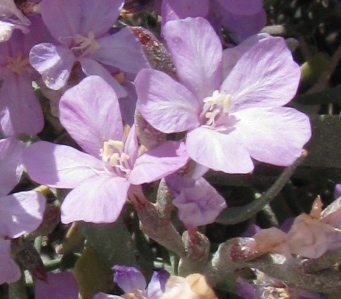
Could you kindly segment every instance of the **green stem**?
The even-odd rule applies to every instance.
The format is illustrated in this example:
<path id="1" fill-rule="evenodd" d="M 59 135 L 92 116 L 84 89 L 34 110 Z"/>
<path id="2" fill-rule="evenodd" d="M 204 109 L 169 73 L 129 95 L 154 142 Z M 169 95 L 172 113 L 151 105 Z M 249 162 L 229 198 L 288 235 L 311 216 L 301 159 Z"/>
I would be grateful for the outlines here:
<path id="1" fill-rule="evenodd" d="M 22 272 L 21 278 L 17 281 L 13 283 L 9 284 L 9 299 L 27 299 L 26 287 L 25 278 L 23 271 Z"/>
<path id="2" fill-rule="evenodd" d="M 63 259 L 59 258 L 57 259 L 55 259 L 48 262 L 44 264 L 45 269 L 47 272 L 55 270 L 60 268 L 61 264 L 61 260 Z"/>
<path id="3" fill-rule="evenodd" d="M 41 254 L 42 242 L 42 236 L 39 236 L 35 238 L 34 242 L 34 246 L 39 254 L 40 252 Z"/>
<path id="4" fill-rule="evenodd" d="M 284 170 L 277 180 L 274 185 L 270 187 L 268 191 L 264 192 L 260 198 L 244 206 L 240 207 L 233 207 L 223 210 L 216 220 L 216 222 L 226 225 L 230 225 L 239 223 L 244 221 L 250 218 L 254 215 L 260 211 L 276 197 L 288 181 L 292 175 L 295 171 L 298 165 L 302 163 L 307 154 L 304 150 L 301 157 L 296 160 L 293 165 L 290 166 Z"/>

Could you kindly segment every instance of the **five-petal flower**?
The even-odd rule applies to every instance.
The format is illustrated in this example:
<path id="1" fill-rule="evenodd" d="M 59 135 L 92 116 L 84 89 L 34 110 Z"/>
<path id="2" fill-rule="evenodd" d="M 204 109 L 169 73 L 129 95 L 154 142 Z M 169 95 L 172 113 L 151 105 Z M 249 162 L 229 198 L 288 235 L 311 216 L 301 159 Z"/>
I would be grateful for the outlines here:
<path id="1" fill-rule="evenodd" d="M 306 115 L 291 108 L 281 107 L 289 102 L 295 94 L 299 83 L 300 73 L 299 66 L 294 62 L 283 38 L 268 37 L 244 41 L 249 47 L 227 73 L 227 78 L 223 78 L 222 62 L 223 54 L 221 43 L 210 24 L 203 18 L 169 21 L 164 28 L 164 36 L 176 67 L 177 81 L 166 74 L 155 70 L 145 69 L 141 70 L 135 80 L 138 97 L 137 107 L 145 119 L 158 130 L 167 133 L 187 131 L 186 145 L 189 156 L 196 162 L 212 169 L 232 173 L 247 173 L 252 171 L 254 166 L 251 158 L 264 162 L 287 167 L 300 156 L 303 145 L 308 141 L 311 135 L 310 121 Z M 245 47 L 242 42 L 241 47 Z"/>
<path id="2" fill-rule="evenodd" d="M 188 159 L 184 143 L 172 141 L 168 141 L 138 157 L 138 144 L 134 125 L 126 138 L 123 133 L 123 126 L 117 97 L 114 91 L 101 77 L 91 76 L 84 79 L 81 83 L 67 91 L 62 97 L 60 103 L 60 119 L 63 125 L 76 142 L 81 146 L 85 153 L 69 146 L 54 144 L 42 141 L 33 144 L 24 151 L 24 163 L 31 178 L 38 182 L 52 187 L 73 189 L 66 197 L 61 207 L 63 224 L 81 220 L 96 223 L 104 223 L 113 222 L 117 219 L 128 196 L 128 190 L 131 184 L 137 185 L 157 180 L 172 173 L 185 165 Z"/>

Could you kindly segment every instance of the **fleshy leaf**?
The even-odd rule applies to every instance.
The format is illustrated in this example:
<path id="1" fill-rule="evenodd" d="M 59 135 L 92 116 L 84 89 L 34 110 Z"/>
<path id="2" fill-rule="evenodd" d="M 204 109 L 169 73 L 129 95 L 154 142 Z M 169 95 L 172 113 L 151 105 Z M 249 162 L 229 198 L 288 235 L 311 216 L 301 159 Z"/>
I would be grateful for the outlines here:
<path id="1" fill-rule="evenodd" d="M 91 299 L 96 293 L 101 292 L 107 292 L 111 289 L 113 284 L 112 279 L 112 272 L 109 265 L 102 260 L 91 246 L 88 244 L 85 249 L 82 255 L 79 259 L 76 264 L 73 272 L 79 286 L 79 290 L 81 295 L 83 299 Z"/>
<path id="2" fill-rule="evenodd" d="M 86 238 L 88 242 L 94 249 L 100 258 L 108 265 L 121 264 L 135 266 L 136 264 L 134 252 L 134 244 L 128 231 L 121 219 L 118 219 L 115 223 L 98 225 L 90 223 L 83 222 L 79 223 L 79 227 L 81 231 Z"/>

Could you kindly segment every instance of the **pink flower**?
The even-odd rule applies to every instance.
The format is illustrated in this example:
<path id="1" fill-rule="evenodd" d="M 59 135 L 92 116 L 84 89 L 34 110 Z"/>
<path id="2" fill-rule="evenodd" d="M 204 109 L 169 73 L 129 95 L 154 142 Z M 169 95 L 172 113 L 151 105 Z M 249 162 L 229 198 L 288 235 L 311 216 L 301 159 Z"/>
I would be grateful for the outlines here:
<path id="1" fill-rule="evenodd" d="M 300 77 L 300 68 L 294 61 L 283 39 L 268 36 L 246 41 L 247 48 L 235 64 L 223 75 L 222 61 L 223 53 L 220 40 L 208 22 L 201 18 L 188 18 L 184 20 L 169 21 L 164 28 L 164 36 L 175 65 L 178 81 L 159 71 L 146 69 L 140 71 L 135 81 L 138 98 L 137 107 L 143 116 L 153 127 L 165 133 L 182 132 L 187 130 L 186 145 L 189 156 L 198 163 L 212 169 L 229 173 L 247 173 L 252 171 L 254 166 L 251 158 L 268 163 L 283 166 L 291 165 L 301 154 L 302 147 L 310 139 L 311 131 L 308 117 L 292 108 L 282 107 L 290 101 L 296 92 Z M 245 47 L 242 42 L 241 47 Z"/>
<path id="2" fill-rule="evenodd" d="M 113 222 L 117 219 L 128 196 L 128 189 L 132 184 L 136 185 L 157 180 L 172 173 L 186 164 L 188 157 L 183 143 L 169 141 L 157 147 L 138 157 L 138 144 L 134 125 L 126 138 L 123 133 L 123 126 L 117 96 L 113 89 L 102 78 L 95 76 L 91 76 L 84 79 L 81 83 L 65 92 L 60 102 L 60 121 L 73 138 L 81 147 L 85 153 L 69 146 L 57 145 L 41 141 L 34 144 L 24 151 L 24 163 L 31 178 L 36 181 L 51 187 L 73 189 L 66 197 L 61 207 L 61 218 L 63 223 L 68 223 L 80 220 L 97 223 Z"/>
<path id="3" fill-rule="evenodd" d="M 179 219 L 183 222 L 188 229 L 213 223 L 221 211 L 227 207 L 225 200 L 204 178 L 200 178 L 197 180 L 189 180 L 189 186 L 183 186 L 180 191 L 175 197 L 172 204 L 177 207 Z M 181 179 L 185 181 L 185 178 Z"/>
<path id="4" fill-rule="evenodd" d="M 59 90 L 65 86 L 71 72 L 73 64 L 78 60 L 85 75 L 98 75 L 105 79 L 115 90 L 119 98 L 127 96 L 127 92 L 110 73 L 105 66 L 113 66 L 124 72 L 135 74 L 143 67 L 148 67 L 148 63 L 143 55 L 141 44 L 130 28 L 124 28 L 113 34 L 108 33 L 116 21 L 124 4 L 124 0 L 103 0 L 99 2 L 95 2 L 84 0 L 43 0 L 40 5 L 42 17 L 51 34 L 58 43 L 57 45 L 49 43 L 42 43 L 34 46 L 30 53 L 30 63 L 41 75 L 46 86 L 54 90 Z"/>

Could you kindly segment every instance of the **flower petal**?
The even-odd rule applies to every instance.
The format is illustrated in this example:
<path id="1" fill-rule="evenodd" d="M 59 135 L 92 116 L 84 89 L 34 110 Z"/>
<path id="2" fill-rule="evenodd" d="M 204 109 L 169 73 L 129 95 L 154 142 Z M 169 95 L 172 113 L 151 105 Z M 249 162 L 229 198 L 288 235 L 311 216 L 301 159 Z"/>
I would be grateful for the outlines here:
<path id="1" fill-rule="evenodd" d="M 339 248 L 334 248 L 339 250 L 341 241 L 341 231 L 329 225 L 311 219 L 309 215 L 305 214 L 302 214 L 296 218 L 288 234 L 288 239 L 290 250 L 292 254 L 297 254 L 303 257 L 315 259 L 320 257 L 322 255 L 328 250 L 332 250 L 331 246 L 339 245 Z"/>
<path id="2" fill-rule="evenodd" d="M 134 124 L 130 129 L 128 136 L 124 143 L 124 147 L 123 152 L 127 154 L 128 154 L 129 158 L 128 162 L 131 169 L 132 169 L 135 163 L 137 157 L 138 151 L 139 146 L 136 131 L 136 125 Z"/>
<path id="3" fill-rule="evenodd" d="M 164 0 L 162 3 L 162 25 L 166 24 L 169 20 L 183 19 L 187 17 L 206 17 L 209 12 L 209 0 L 202 0 L 198 6 L 198 0 Z"/>
<path id="4" fill-rule="evenodd" d="M 288 242 L 287 234 L 275 227 L 269 227 L 271 228 L 261 230 L 254 235 L 254 238 L 256 242 L 257 251 L 264 254 L 267 253 L 276 253 L 283 254 L 286 258 L 290 258 L 291 254 L 290 253 Z"/>
<path id="5" fill-rule="evenodd" d="M 201 178 L 195 182 L 195 184 L 193 187 L 185 188 L 181 191 L 179 195 L 173 200 L 173 204 L 178 208 L 179 219 L 185 224 L 187 228 L 192 228 L 208 224 L 213 223 L 221 211 L 226 208 L 226 203 L 224 199 L 205 179 Z"/>
<path id="6" fill-rule="evenodd" d="M 110 139 L 117 140 L 122 140 L 123 134 L 123 128 L 118 100 L 115 92 L 109 84 L 100 77 L 96 76 L 91 76 L 84 79 L 76 86 L 66 91 L 61 98 L 59 106 L 60 120 L 64 127 L 72 137 L 82 148 L 87 153 L 95 157 L 99 157 L 101 148 L 103 147 L 103 142 Z"/>
<path id="7" fill-rule="evenodd" d="M 100 49 L 95 52 L 91 57 L 101 63 L 119 68 L 121 71 L 136 74 L 143 68 L 149 68 L 149 65 L 143 52 L 141 43 L 134 33 L 128 28 L 123 28 L 119 31 L 111 35 L 107 36 L 97 40 L 98 44 L 100 45 Z"/>
<path id="8" fill-rule="evenodd" d="M 0 238 L 0 285 L 4 283 L 11 283 L 17 281 L 21 277 L 21 273 L 20 269 L 16 263 L 11 259 L 11 242 L 8 240 L 4 240 Z"/>
<path id="9" fill-rule="evenodd" d="M 147 286 L 146 281 L 142 273 L 137 269 L 133 267 L 129 267 L 117 265 L 116 264 L 113 268 L 114 272 L 115 270 L 114 278 L 114 282 L 117 283 L 120 288 L 126 293 L 132 293 L 136 290 L 139 290 L 144 291 L 146 287 Z"/>
<path id="10" fill-rule="evenodd" d="M 44 121 L 41 108 L 32 86 L 32 81 L 27 77 L 18 75 L 14 73 L 9 73 L 2 85 L 0 91 L 0 126 L 2 131 L 5 136 L 17 136 L 20 134 L 25 133 L 29 135 L 34 135 L 38 133 L 43 129 Z"/>
<path id="11" fill-rule="evenodd" d="M 43 213 L 45 209 L 45 197 L 41 193 L 34 191 L 30 191 L 26 192 L 22 192 L 16 193 L 0 198 L 0 235 L 7 236 L 11 238 L 16 238 L 24 234 L 32 231 L 36 229 L 40 224 L 43 218 Z"/>
<path id="12" fill-rule="evenodd" d="M 0 41 L 1 43 L 9 41 L 12 36 L 13 31 L 16 29 L 18 29 L 22 31 L 22 33 L 27 34 L 29 31 L 28 27 L 26 25 L 16 24 L 15 21 L 9 19 L 5 21 L 6 22 L 0 20 L 0 28 L 1 32 Z"/>
<path id="13" fill-rule="evenodd" d="M 249 152 L 253 158 L 263 162 L 281 166 L 290 166 L 301 154 L 302 149 L 304 145 L 311 137 L 311 131 L 309 119 L 306 115 L 291 108 L 281 107 L 270 109 L 262 109 L 252 108 L 239 111 L 233 114 L 238 120 L 234 133 Z"/>
<path id="14" fill-rule="evenodd" d="M 54 90 L 58 90 L 65 86 L 69 77 L 72 67 L 75 61 L 75 57 L 69 49 L 63 46 L 56 46 L 52 44 L 46 43 L 42 43 L 33 47 L 30 52 L 29 57 L 30 64 L 42 75 L 42 78 L 46 86 Z"/>
<path id="15" fill-rule="evenodd" d="M 95 75 L 103 78 L 114 90 L 118 98 L 123 98 L 127 96 L 127 92 L 124 88 L 109 72 L 106 68 L 99 63 L 93 59 L 87 58 L 81 58 L 80 60 L 83 72 L 87 75 L 89 76 L 91 75 Z"/>
<path id="16" fill-rule="evenodd" d="M 284 39 L 277 37 L 268 37 L 260 40 L 249 49 L 239 60 L 229 75 L 222 84 L 220 91 L 225 94 L 232 94 L 232 103 L 231 112 L 250 107 L 276 107 L 281 106 L 287 103 L 293 98 L 296 93 L 300 77 L 300 67 L 293 61 L 291 53 L 287 47 Z"/>
<path id="17" fill-rule="evenodd" d="M 35 285 L 35 299 L 45 299 L 47 298 L 52 299 L 62 299 L 60 298 L 69 299 L 74 299 L 78 298 L 78 294 L 79 288 L 76 280 L 73 274 L 70 272 L 53 273 L 49 272 L 51 273 L 47 273 L 48 277 L 48 284 L 44 281 L 37 279 Z"/>
<path id="18" fill-rule="evenodd" d="M 188 133 L 187 132 L 186 145 L 189 156 L 195 161 L 214 170 L 221 171 L 228 173 L 250 173 L 254 168 L 253 163 L 247 150 L 242 145 L 235 134 L 225 134 L 208 128 L 200 127 Z"/>
<path id="19" fill-rule="evenodd" d="M 123 122 L 131 126 L 133 125 L 134 121 L 134 117 L 136 108 L 136 104 L 137 98 L 135 86 L 132 81 L 124 81 L 124 86 L 127 92 L 127 97 L 123 98 L 119 98 L 119 103 Z"/>
<path id="20" fill-rule="evenodd" d="M 114 24 L 118 18 L 121 10 L 124 4 L 124 0 L 108 0 L 94 1 L 82 0 L 81 3 L 82 10 L 81 12 L 80 27 L 80 31 L 77 33 L 83 34 L 85 37 L 90 31 L 94 33 L 95 37 L 99 37 L 106 33 Z"/>
<path id="21" fill-rule="evenodd" d="M 185 87 L 171 78 L 171 77 L 164 73 L 156 70 L 143 69 L 137 76 L 135 80 L 135 84 L 138 96 L 137 107 L 145 119 L 154 127 L 160 131 L 167 133 L 179 132 L 193 129 L 199 125 L 199 104 L 193 94 Z"/>
<path id="22" fill-rule="evenodd" d="M 320 221 L 324 223 L 328 224 L 336 228 L 340 228 L 341 220 L 341 197 L 339 197 L 335 200 L 322 211 L 321 216 L 322 217 Z M 337 184 L 335 190 L 337 190 L 337 187 L 341 184 Z"/>
<path id="23" fill-rule="evenodd" d="M 223 78 L 226 78 L 229 74 L 238 61 L 241 56 L 245 53 L 252 47 L 261 40 L 269 37 L 269 35 L 265 33 L 259 33 L 261 34 L 254 35 L 248 38 L 241 43 L 235 47 L 225 49 L 223 52 Z"/>
<path id="24" fill-rule="evenodd" d="M 111 223 L 117 220 L 126 201 L 128 189 L 130 184 L 126 178 L 112 176 L 109 174 L 90 178 L 78 186 L 67 195 L 62 204 L 61 209 L 61 222 L 67 224 L 76 221 L 82 221 L 96 223 Z"/>
<path id="25" fill-rule="evenodd" d="M 20 141 L 13 138 L 9 138 L 0 140 L 0 191 L 0 196 L 7 195 L 18 183 L 21 177 L 23 170 L 22 159 L 22 155 L 24 147 L 24 144 Z"/>
<path id="26" fill-rule="evenodd" d="M 226 12 L 222 15 L 222 22 L 225 27 L 227 27 L 229 34 L 235 41 L 240 42 L 251 36 L 258 33 L 265 26 L 266 22 L 266 14 L 264 10 L 262 10 L 257 13 L 250 15 L 237 15 Z"/>
<path id="27" fill-rule="evenodd" d="M 160 298 L 165 291 L 165 289 L 166 283 L 170 276 L 170 274 L 164 270 L 159 270 L 161 271 L 154 271 L 151 279 L 149 283 L 146 291 L 147 293 L 147 297 L 151 299 L 155 299 Z"/>
<path id="28" fill-rule="evenodd" d="M 183 20 L 179 20 L 169 21 L 164 27 L 163 33 L 173 59 L 180 82 L 186 86 L 196 97 L 202 106 L 202 101 L 206 96 L 211 96 L 214 90 L 218 90 L 221 83 L 222 69 L 222 46 L 219 38 L 207 20 L 199 17 L 194 19 L 190 18 Z"/>
<path id="29" fill-rule="evenodd" d="M 253 15 L 259 12 L 263 9 L 263 0 L 237 0 L 239 1 L 231 0 L 216 0 L 225 10 L 233 14 L 240 15 Z"/>
<path id="30" fill-rule="evenodd" d="M 23 158 L 24 164 L 31 179 L 41 184 L 47 185 L 51 187 L 64 188 L 74 188 L 85 180 L 98 174 L 104 171 L 102 161 L 69 146 L 62 145 L 58 145 L 42 141 L 40 141 L 33 144 L 24 150 Z"/>
<path id="31" fill-rule="evenodd" d="M 53 37 L 58 41 L 60 37 L 73 37 L 80 33 L 81 27 L 81 22 L 83 5 L 82 0 L 75 0 L 71 1 L 67 0 L 45 0 L 40 3 L 40 9 L 43 20 Z M 67 46 L 71 45 L 72 41 L 71 39 L 66 39 Z"/>
<path id="32" fill-rule="evenodd" d="M 135 165 L 129 176 L 129 181 L 133 184 L 138 185 L 144 183 L 149 183 L 162 178 L 174 172 L 186 164 L 188 159 L 188 155 L 186 151 L 185 146 L 183 142 L 167 141 L 161 145 L 150 150 L 144 154 L 137 158 Z"/>

